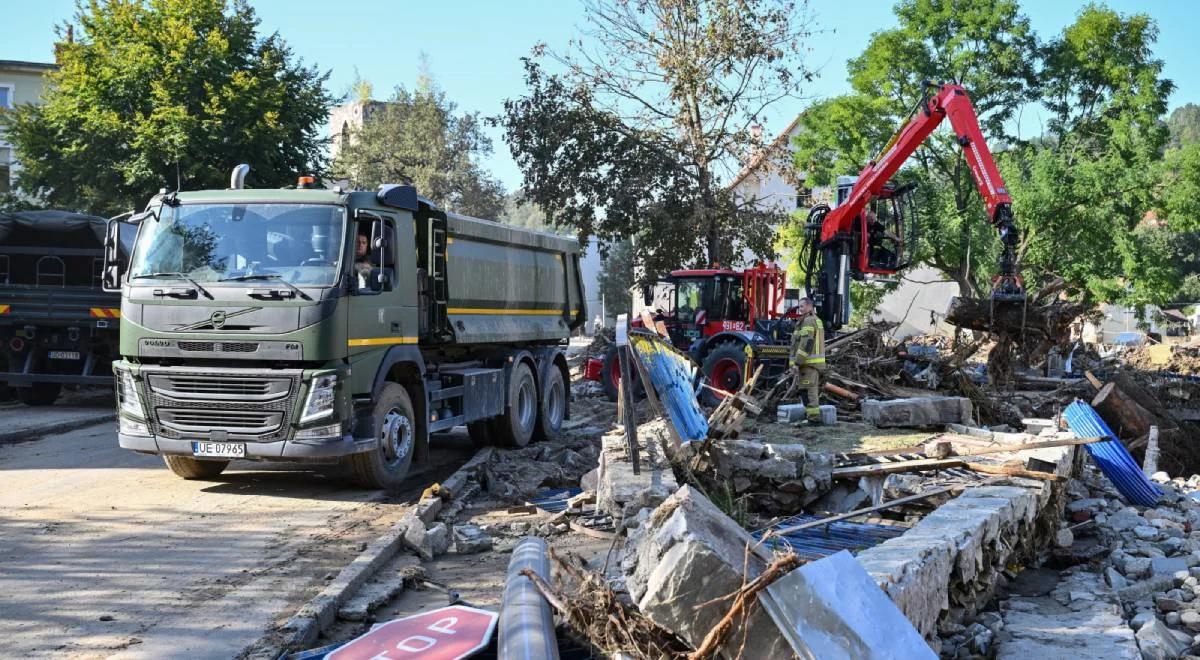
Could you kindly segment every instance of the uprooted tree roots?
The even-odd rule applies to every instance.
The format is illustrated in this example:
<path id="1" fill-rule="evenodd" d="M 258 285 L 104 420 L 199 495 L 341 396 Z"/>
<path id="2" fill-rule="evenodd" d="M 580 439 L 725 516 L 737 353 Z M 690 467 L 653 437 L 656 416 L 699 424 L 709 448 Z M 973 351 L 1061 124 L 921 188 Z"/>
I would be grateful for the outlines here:
<path id="1" fill-rule="evenodd" d="M 778 553 L 761 574 L 752 580 L 744 581 L 742 587 L 724 597 L 696 605 L 696 609 L 721 606 L 727 607 L 726 612 L 695 650 L 677 636 L 651 621 L 614 591 L 601 574 L 582 568 L 582 559 L 577 564 L 569 558 L 563 559 L 551 548 L 549 552 L 561 589 L 556 589 L 530 569 L 523 570 L 522 574 L 528 577 L 571 629 L 598 650 L 608 655 L 626 654 L 634 657 L 658 660 L 676 659 L 699 660 L 718 657 L 727 644 L 740 644 L 734 634 L 758 605 L 758 594 L 774 582 L 805 563 L 795 553 Z"/>

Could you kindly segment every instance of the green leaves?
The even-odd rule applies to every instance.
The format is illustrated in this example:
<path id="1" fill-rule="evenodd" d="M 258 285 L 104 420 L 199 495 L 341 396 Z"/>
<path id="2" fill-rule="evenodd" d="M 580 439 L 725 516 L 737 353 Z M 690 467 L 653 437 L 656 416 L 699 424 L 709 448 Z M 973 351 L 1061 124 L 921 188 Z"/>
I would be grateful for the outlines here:
<path id="1" fill-rule="evenodd" d="M 17 184 L 22 190 L 54 206 L 110 216 L 139 206 L 160 188 L 223 188 L 234 165 L 249 161 L 251 185 L 270 187 L 293 183 L 298 175 L 323 173 L 323 142 L 319 135 L 333 101 L 323 87 L 327 76 L 297 60 L 278 35 L 258 36 L 258 17 L 244 0 L 129 0 L 81 3 L 73 22 L 75 42 L 60 44 L 59 71 L 52 74 L 41 106 L 23 106 L 3 118 L 22 165 Z"/>
<path id="2" fill-rule="evenodd" d="M 335 176 L 348 178 L 355 187 L 372 189 L 383 183 L 412 183 L 418 192 L 454 212 L 490 219 L 498 219 L 505 206 L 504 192 L 501 184 L 482 169 L 478 161 L 491 153 L 491 142 L 483 132 L 477 114 L 456 114 L 457 106 L 426 76 L 414 92 L 400 87 L 387 103 L 365 102 L 364 107 L 368 115 L 360 129 L 351 131 L 332 167 Z"/>

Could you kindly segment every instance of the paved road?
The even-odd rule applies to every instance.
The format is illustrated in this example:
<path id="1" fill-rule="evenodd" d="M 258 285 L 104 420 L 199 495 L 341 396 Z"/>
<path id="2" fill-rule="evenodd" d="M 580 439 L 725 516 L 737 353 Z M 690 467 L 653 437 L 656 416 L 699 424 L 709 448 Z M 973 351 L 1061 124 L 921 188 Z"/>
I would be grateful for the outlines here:
<path id="1" fill-rule="evenodd" d="M 215 482 L 183 481 L 169 472 L 158 457 L 137 455 L 117 448 L 114 423 L 109 422 L 20 444 L 0 445 L 0 655 L 7 657 L 136 658 L 231 658 L 314 594 L 369 541 L 399 517 L 429 481 L 446 476 L 471 453 L 470 441 L 459 434 L 440 443 L 428 474 L 411 480 L 413 491 L 385 502 L 378 492 L 356 490 L 342 481 L 334 467 L 321 472 L 271 469 L 252 463 L 236 464 Z"/>

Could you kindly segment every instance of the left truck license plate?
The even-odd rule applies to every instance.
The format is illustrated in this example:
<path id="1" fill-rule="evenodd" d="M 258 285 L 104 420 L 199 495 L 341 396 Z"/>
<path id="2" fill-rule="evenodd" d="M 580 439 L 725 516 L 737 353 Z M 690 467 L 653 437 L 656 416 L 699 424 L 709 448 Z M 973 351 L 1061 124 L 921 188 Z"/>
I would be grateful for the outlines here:
<path id="1" fill-rule="evenodd" d="M 193 454 L 198 457 L 241 458 L 245 457 L 246 448 L 244 443 L 216 442 L 198 441 L 192 443 Z"/>
<path id="2" fill-rule="evenodd" d="M 81 356 L 79 352 L 75 351 L 48 351 L 48 359 L 67 360 L 79 360 Z"/>

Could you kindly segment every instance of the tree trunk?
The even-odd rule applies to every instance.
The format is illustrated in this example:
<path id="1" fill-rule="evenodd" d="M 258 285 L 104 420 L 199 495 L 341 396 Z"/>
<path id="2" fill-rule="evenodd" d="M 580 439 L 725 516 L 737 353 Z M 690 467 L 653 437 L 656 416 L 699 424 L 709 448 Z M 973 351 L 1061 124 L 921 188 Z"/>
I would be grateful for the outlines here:
<path id="1" fill-rule="evenodd" d="M 1103 387 L 1093 400 L 1091 404 L 1110 427 L 1120 436 L 1127 439 L 1139 438 L 1148 434 L 1155 420 L 1152 414 L 1126 394 L 1114 383 L 1110 382 Z"/>
<path id="2" fill-rule="evenodd" d="M 966 329 L 1007 334 L 1019 340 L 1023 337 L 1032 335 L 1038 339 L 1059 338 L 1067 335 L 1071 323 L 1087 309 L 1081 303 L 1057 302 L 1050 305 L 1036 306 L 1019 302 L 993 302 L 988 298 L 977 298 L 957 297 L 952 300 L 946 318 L 946 322 Z"/>

